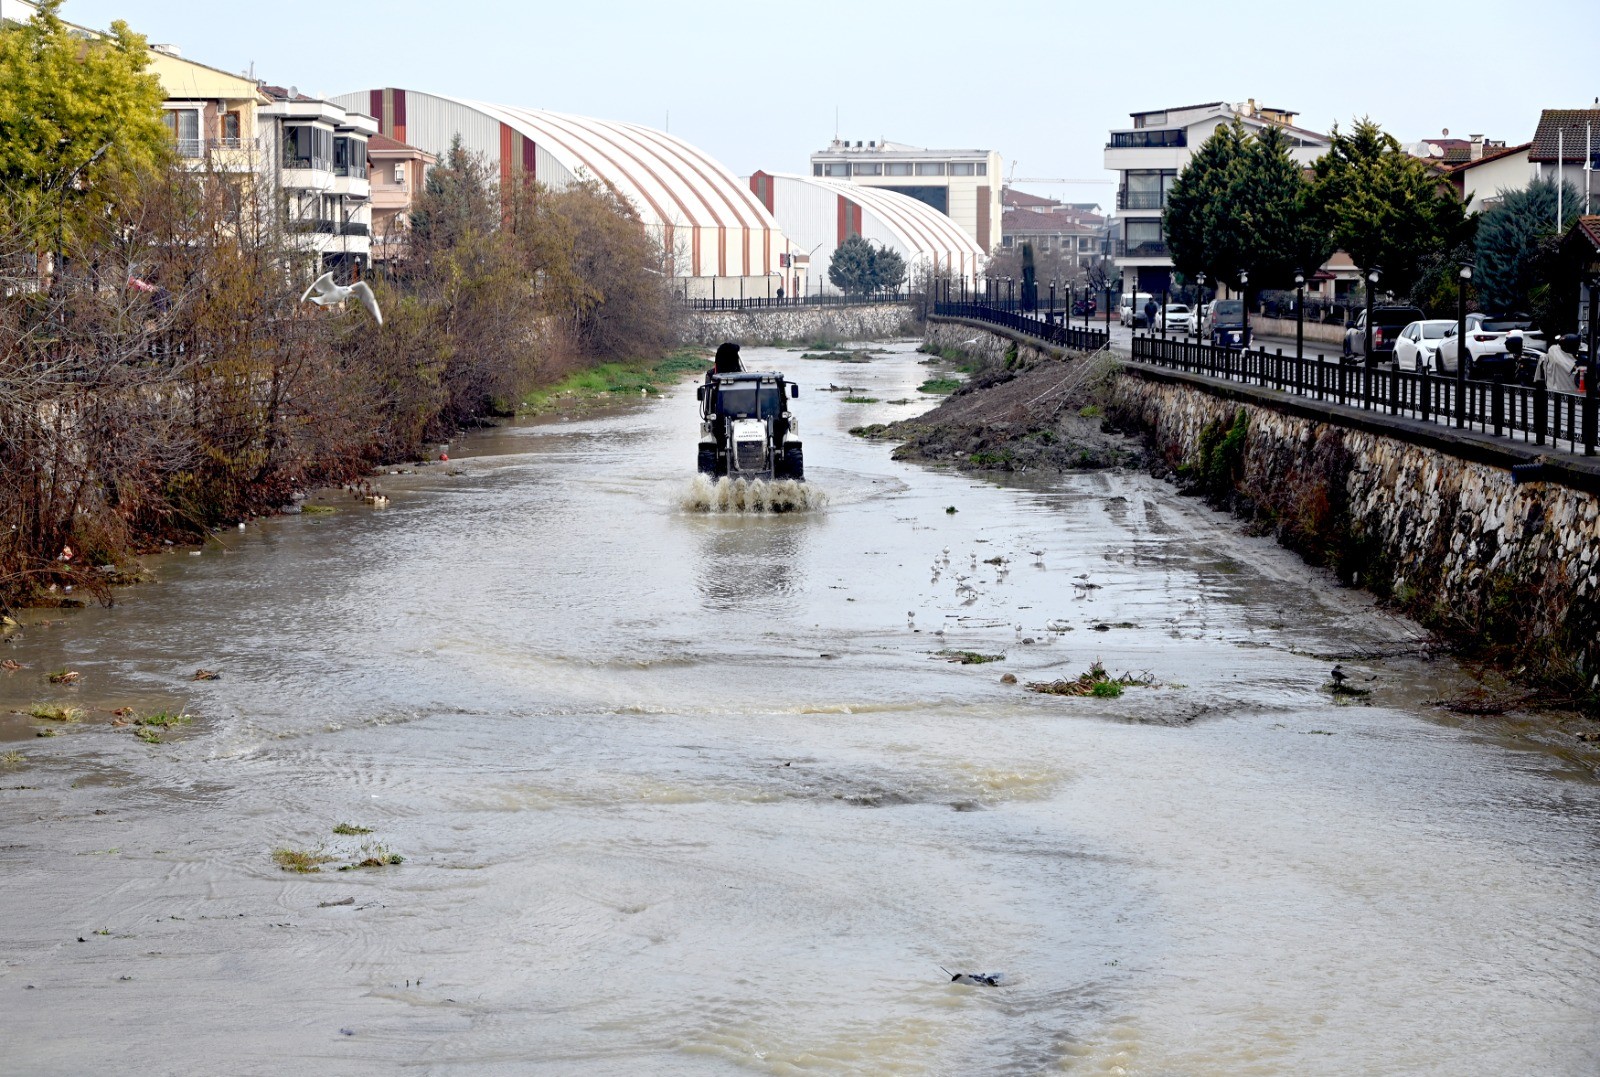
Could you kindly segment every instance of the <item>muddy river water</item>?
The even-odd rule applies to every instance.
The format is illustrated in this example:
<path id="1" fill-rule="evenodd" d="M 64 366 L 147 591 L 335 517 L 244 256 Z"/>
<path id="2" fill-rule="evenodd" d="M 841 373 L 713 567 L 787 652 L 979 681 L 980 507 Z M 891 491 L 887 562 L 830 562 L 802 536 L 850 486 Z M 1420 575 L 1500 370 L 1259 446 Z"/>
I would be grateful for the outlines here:
<path id="1" fill-rule="evenodd" d="M 0 651 L 26 668 L 0 677 L 0 711 L 54 699 L 89 710 L 49 740 L 21 713 L 0 715 L 0 1070 L 9 1073 L 581 1073 L 1590 1074 L 1600 1071 L 1600 791 L 1582 761 L 1505 730 L 1464 725 L 1426 704 L 1469 683 L 1452 661 L 1408 657 L 1344 662 L 1371 695 L 1346 703 L 1323 691 L 1330 655 L 1401 650 L 1418 632 L 1170 487 L 1130 472 L 985 480 L 890 461 L 888 446 L 846 436 L 849 426 L 911 415 L 926 369 L 907 343 L 864 365 L 747 349 L 747 359 L 797 376 L 809 474 L 829 504 L 787 516 L 692 512 L 693 387 L 598 416 L 517 425 L 456 443 L 452 462 L 381 480 L 393 505 L 271 520 L 152 562 L 159 582 L 126 590 L 113 609 L 33 613 Z M 1096 661 L 1155 679 L 1116 698 L 1052 698 L 1000 683 L 1075 677 Z M 196 720 L 149 744 L 110 722 L 114 707 L 187 710 Z M 335 856 L 314 875 L 279 870 L 279 847 Z M 999 987 L 951 983 L 942 969 L 1003 974 Z M 375 851 L 402 854 L 399 866 L 335 870 Z M 1005 655 L 988 665 L 943 662 L 941 648 Z M 880 404 L 846 404 L 828 385 L 857 387 Z M 77 686 L 48 686 L 44 671 L 79 670 Z"/>

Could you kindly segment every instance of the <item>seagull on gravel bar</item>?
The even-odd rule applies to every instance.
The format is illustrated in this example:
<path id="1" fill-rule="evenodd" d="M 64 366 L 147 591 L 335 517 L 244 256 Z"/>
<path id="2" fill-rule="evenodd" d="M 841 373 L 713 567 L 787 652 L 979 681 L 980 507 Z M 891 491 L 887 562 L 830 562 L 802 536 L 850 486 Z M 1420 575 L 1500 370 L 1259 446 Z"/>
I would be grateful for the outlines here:
<path id="1" fill-rule="evenodd" d="M 359 301 L 380 327 L 383 323 L 382 315 L 370 286 L 364 281 L 359 280 L 348 286 L 341 286 L 334 283 L 334 275 L 331 271 L 317 278 L 301 297 L 301 303 L 308 302 L 325 307 L 341 305 L 353 297 Z"/>
<path id="2" fill-rule="evenodd" d="M 1342 685 L 1348 676 L 1342 668 L 1342 664 L 1336 664 L 1330 672 L 1329 676 L 1335 685 Z"/>

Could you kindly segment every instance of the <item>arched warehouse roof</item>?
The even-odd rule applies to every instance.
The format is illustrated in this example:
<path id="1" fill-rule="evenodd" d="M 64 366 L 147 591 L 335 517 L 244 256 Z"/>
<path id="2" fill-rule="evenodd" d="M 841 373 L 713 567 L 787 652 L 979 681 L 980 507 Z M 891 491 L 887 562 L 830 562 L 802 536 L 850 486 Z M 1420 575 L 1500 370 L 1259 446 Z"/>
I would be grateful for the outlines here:
<path id="1" fill-rule="evenodd" d="M 503 186 L 526 176 L 558 189 L 582 177 L 598 180 L 627 200 L 672 256 L 677 276 L 759 277 L 778 272 L 779 255 L 790 250 L 772 215 L 732 173 L 702 151 L 675 136 L 640 125 L 386 87 L 340 95 L 334 102 L 375 115 L 384 134 L 441 155 L 458 133 L 467 149 L 482 154 L 498 171 Z"/>
<path id="2" fill-rule="evenodd" d="M 981 272 L 987 256 L 969 234 L 948 216 L 926 203 L 896 191 L 817 177 L 759 171 L 750 177 L 750 188 L 771 212 L 798 251 L 813 251 L 810 261 L 814 277 L 824 278 L 834 250 L 852 233 L 895 250 L 905 259 L 909 274 L 921 271 L 972 281 Z"/>

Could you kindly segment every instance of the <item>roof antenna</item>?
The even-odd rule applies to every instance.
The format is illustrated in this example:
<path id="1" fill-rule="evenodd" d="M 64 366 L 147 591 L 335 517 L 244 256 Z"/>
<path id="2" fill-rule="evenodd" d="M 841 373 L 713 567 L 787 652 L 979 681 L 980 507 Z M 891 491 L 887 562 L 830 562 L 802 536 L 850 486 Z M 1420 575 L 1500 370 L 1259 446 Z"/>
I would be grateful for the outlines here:
<path id="1" fill-rule="evenodd" d="M 834 140 L 836 142 L 838 141 L 839 129 L 839 107 L 836 105 L 835 127 Z"/>

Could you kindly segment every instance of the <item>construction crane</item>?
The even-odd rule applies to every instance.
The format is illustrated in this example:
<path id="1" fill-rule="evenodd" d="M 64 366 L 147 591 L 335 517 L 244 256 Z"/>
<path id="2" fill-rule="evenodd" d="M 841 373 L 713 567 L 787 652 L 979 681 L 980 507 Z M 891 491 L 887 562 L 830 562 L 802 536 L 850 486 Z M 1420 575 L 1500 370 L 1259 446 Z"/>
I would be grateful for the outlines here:
<path id="1" fill-rule="evenodd" d="M 1042 178 L 1030 177 L 1016 178 L 1007 179 L 1007 185 L 1024 184 L 1067 185 L 1100 185 L 1115 184 L 1115 178 L 1111 177 L 1099 179 L 1061 178 Z"/>

